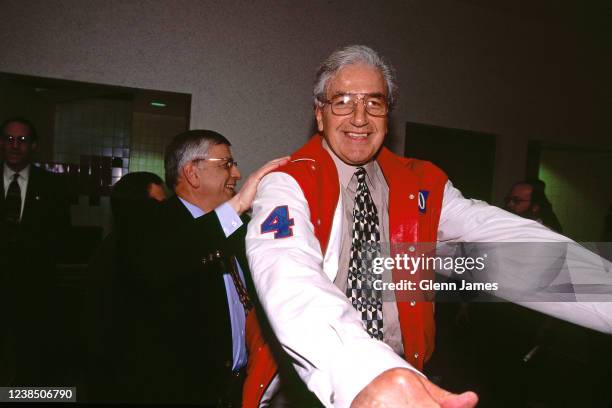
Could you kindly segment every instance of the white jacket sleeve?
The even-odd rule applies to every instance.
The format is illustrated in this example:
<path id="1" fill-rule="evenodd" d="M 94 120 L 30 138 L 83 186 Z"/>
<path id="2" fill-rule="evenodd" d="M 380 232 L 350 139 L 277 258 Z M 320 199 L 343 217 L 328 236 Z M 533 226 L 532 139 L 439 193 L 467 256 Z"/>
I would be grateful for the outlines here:
<path id="1" fill-rule="evenodd" d="M 309 389 L 328 407 L 348 407 L 354 398 L 367 384 L 384 371 L 396 367 L 413 368 L 381 341 L 371 339 L 364 329 L 360 318 L 345 296 L 333 283 L 323 270 L 323 256 L 310 219 L 309 207 L 301 190 L 295 179 L 284 173 L 271 173 L 261 181 L 253 206 L 253 216 L 248 228 L 246 247 L 255 287 L 275 333 L 285 350 L 293 360 L 294 367 Z M 278 207 L 282 209 L 274 214 L 285 218 L 280 236 L 275 237 L 274 227 L 279 220 L 269 217 Z M 262 225 L 266 226 L 270 232 L 262 232 Z"/>
<path id="2" fill-rule="evenodd" d="M 522 280 L 522 285 L 534 282 L 553 281 L 553 277 L 542 276 L 553 271 L 553 268 L 537 268 L 544 264 L 530 261 L 543 258 L 547 250 L 554 252 L 563 247 L 568 286 L 584 284 L 596 284 L 602 287 L 612 287 L 612 268 L 610 262 L 587 250 L 570 239 L 551 230 L 535 221 L 523 218 L 478 200 L 467 199 L 448 181 L 445 187 L 438 234 L 439 242 L 466 242 L 497 243 L 501 242 L 528 243 L 568 243 L 568 245 L 523 245 L 520 253 L 505 257 L 495 268 L 495 280 Z M 612 297 L 609 293 L 601 298 L 606 301 L 581 301 L 581 293 L 573 293 L 574 302 L 549 300 L 543 302 L 535 301 L 515 303 L 564 320 L 605 333 L 612 333 Z M 500 251 L 507 255 L 513 251 L 507 246 Z M 597 298 L 591 295 L 588 299 L 594 300 Z"/>

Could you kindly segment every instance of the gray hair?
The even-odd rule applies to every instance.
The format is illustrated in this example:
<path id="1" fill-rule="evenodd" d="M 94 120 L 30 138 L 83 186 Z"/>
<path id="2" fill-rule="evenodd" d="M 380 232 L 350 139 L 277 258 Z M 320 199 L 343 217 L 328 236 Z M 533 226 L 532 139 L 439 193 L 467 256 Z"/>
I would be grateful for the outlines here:
<path id="1" fill-rule="evenodd" d="M 333 52 L 320 66 L 317 71 L 313 92 L 315 104 L 321 105 L 326 99 L 327 86 L 330 79 L 339 71 L 346 66 L 356 64 L 364 64 L 369 65 L 379 70 L 382 74 L 386 83 L 387 89 L 387 101 L 390 110 L 394 106 L 397 96 L 397 88 L 394 69 L 381 57 L 372 49 L 363 45 L 351 45 L 339 49 Z"/>
<path id="2" fill-rule="evenodd" d="M 175 137 L 166 149 L 164 159 L 166 184 L 170 188 L 174 189 L 178 181 L 181 170 L 187 163 L 199 158 L 207 158 L 210 145 L 224 144 L 231 147 L 231 144 L 224 136 L 216 132 L 209 130 L 192 130 L 180 134 Z"/>

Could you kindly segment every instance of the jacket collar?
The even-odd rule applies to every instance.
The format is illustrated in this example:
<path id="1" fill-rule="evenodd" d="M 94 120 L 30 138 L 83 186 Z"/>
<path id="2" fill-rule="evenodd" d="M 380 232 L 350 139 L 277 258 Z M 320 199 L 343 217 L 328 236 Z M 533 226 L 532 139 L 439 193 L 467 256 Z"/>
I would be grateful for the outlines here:
<path id="1" fill-rule="evenodd" d="M 291 156 L 291 162 L 308 161 L 313 161 L 326 168 L 330 166 L 335 167 L 333 160 L 329 153 L 322 146 L 323 138 L 321 134 L 317 133 L 303 146 Z M 409 166 L 410 159 L 394 154 L 390 150 L 383 146 L 378 152 L 375 157 L 382 169 L 385 178 L 403 171 Z"/>

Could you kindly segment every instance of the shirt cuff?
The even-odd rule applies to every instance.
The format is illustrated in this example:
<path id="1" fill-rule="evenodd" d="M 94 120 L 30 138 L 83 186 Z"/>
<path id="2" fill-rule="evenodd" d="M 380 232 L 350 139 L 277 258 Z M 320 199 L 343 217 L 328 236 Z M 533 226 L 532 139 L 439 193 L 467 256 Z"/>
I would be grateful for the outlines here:
<path id="1" fill-rule="evenodd" d="M 236 211 L 233 209 L 229 203 L 225 202 L 216 208 L 215 211 L 219 219 L 222 228 L 224 232 L 226 237 L 228 237 L 232 234 L 239 228 L 243 225 L 243 223 Z"/>

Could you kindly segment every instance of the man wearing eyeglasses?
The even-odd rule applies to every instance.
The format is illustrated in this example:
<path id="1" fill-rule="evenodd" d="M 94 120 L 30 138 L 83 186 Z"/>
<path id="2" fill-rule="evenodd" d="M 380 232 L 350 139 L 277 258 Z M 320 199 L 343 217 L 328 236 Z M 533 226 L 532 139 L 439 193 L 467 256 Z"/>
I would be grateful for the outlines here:
<path id="1" fill-rule="evenodd" d="M 122 316 L 122 328 L 116 331 L 123 341 L 117 368 L 118 400 L 124 402 L 219 405 L 239 407 L 244 368 L 247 361 L 244 335 L 246 318 L 252 311 L 254 299 L 248 289 L 249 272 L 244 250 L 244 236 L 248 219 L 244 214 L 250 207 L 259 180 L 268 172 L 285 163 L 287 159 L 273 160 L 252 174 L 245 182 L 241 190 L 236 193 L 236 184 L 241 177 L 228 140 L 219 133 L 208 130 L 191 130 L 176 136 L 165 150 L 166 183 L 176 194 L 160 204 L 154 202 L 142 211 L 147 223 L 133 223 L 143 230 L 128 231 L 129 236 L 120 237 L 127 262 L 119 268 L 129 277 Z"/>
<path id="2" fill-rule="evenodd" d="M 552 205 L 545 193 L 545 183 L 540 180 L 525 180 L 514 184 L 505 199 L 505 208 L 506 210 L 522 217 L 535 220 L 557 232 L 562 233 L 562 228 L 555 213 L 552 208 Z"/>
<path id="3" fill-rule="evenodd" d="M 383 301 L 381 291 L 375 287 L 370 262 L 377 257 L 394 257 L 397 246 L 427 242 L 496 241 L 522 234 L 546 241 L 567 240 L 530 220 L 522 219 L 485 203 L 466 199 L 455 189 L 442 171 L 429 162 L 397 156 L 382 146 L 388 127 L 388 115 L 395 101 L 396 87 L 392 70 L 376 52 L 366 46 L 350 46 L 335 51 L 319 66 L 314 87 L 314 105 L 318 134 L 291 156 L 290 163 L 262 179 L 253 207 L 253 218 L 248 227 L 247 252 L 254 283 L 260 300 L 283 352 L 264 346 L 261 336 L 247 329 L 247 343 L 250 355 L 248 373 L 244 391 L 244 407 L 280 406 L 284 403 L 274 394 L 283 380 L 276 375 L 275 361 L 289 361 L 307 386 L 325 407 L 474 407 L 478 397 L 470 391 L 456 396 L 436 386 L 419 373 L 434 349 L 434 310 L 431 301 Z M 599 330 L 606 325 L 596 317 Z M 398 293 L 388 290 L 386 296 Z"/>
<path id="4" fill-rule="evenodd" d="M 61 244 L 59 238 L 70 223 L 69 206 L 62 187 L 55 175 L 31 164 L 38 142 L 36 129 L 30 121 L 24 118 L 9 118 L 0 126 L 0 148 L 2 160 L 0 171 L 0 287 L 1 308 L 6 317 L 2 330 L 9 330 L 8 334 L 0 334 L 0 350 L 13 350 L 5 354 L 0 351 L 0 385 L 36 383 L 42 385 L 50 381 L 47 376 L 50 367 L 45 367 L 50 357 L 46 347 L 52 348 L 50 337 L 44 327 L 49 320 L 50 301 L 54 287 L 56 254 Z M 42 324 L 32 324 L 35 320 Z"/>

